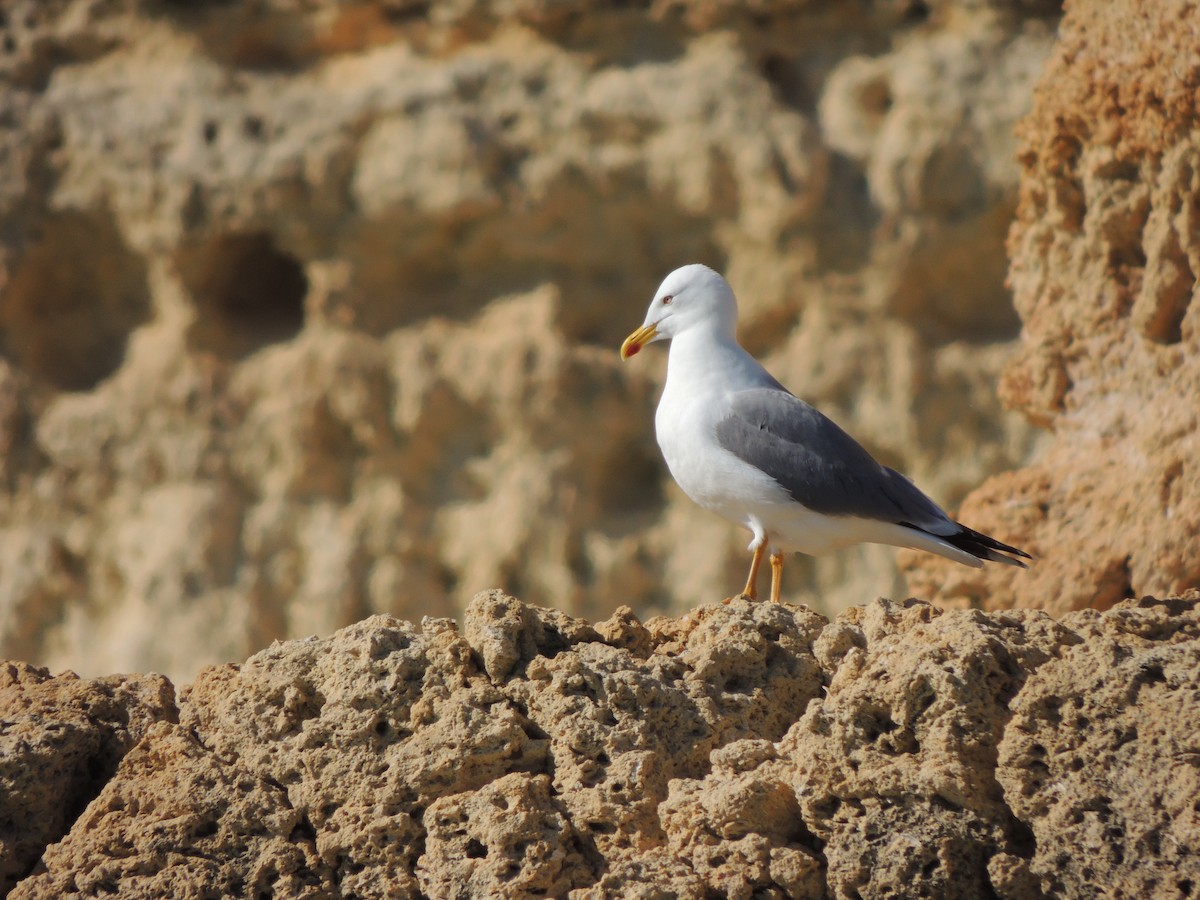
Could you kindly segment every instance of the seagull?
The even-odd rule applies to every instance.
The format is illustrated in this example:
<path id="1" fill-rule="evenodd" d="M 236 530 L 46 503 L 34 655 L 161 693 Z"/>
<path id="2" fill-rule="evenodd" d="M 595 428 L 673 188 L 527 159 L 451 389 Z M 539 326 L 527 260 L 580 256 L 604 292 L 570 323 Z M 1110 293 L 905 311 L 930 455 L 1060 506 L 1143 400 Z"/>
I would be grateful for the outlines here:
<path id="1" fill-rule="evenodd" d="M 981 568 L 985 560 L 1023 568 L 1030 554 L 956 522 L 902 474 L 877 462 L 860 444 L 826 416 L 785 389 L 736 341 L 737 302 L 725 278 L 705 265 L 693 264 L 676 269 L 665 278 L 651 303 L 642 326 L 627 337 L 619 350 L 625 361 L 651 343 L 670 339 L 666 382 L 655 416 L 657 440 L 673 478 L 695 503 L 751 531 L 751 567 L 742 595 L 754 601 L 758 574 L 764 556 L 769 555 L 772 574 L 770 600 L 779 602 L 784 554 L 798 552 L 816 556 L 864 541 L 924 550 L 972 567 Z"/>

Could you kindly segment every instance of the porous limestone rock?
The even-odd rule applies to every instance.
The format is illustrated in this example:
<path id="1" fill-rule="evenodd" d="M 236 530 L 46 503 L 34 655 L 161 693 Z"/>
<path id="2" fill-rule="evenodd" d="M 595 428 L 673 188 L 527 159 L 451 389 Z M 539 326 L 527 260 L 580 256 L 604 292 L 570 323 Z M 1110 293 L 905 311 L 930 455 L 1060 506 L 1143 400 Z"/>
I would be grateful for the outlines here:
<path id="1" fill-rule="evenodd" d="M 989 616 L 969 610 L 939 615 L 933 606 L 881 604 L 849 609 L 838 622 L 840 649 L 826 657 L 834 663 L 826 692 L 780 744 L 793 767 L 792 781 L 807 825 L 822 842 L 829 886 L 835 897 L 884 896 L 902 884 L 904 897 L 988 897 L 1002 890 L 989 873 L 989 861 L 998 854 L 1024 861 L 1033 851 L 1026 826 L 1014 815 L 994 774 L 997 746 L 1010 720 L 1009 703 L 1031 675 L 1063 645 L 1076 639 L 1069 629 L 1039 612 L 1017 611 Z"/>
<path id="2" fill-rule="evenodd" d="M 510 896 L 565 896 L 573 887 L 587 885 L 592 879 L 581 839 L 552 793 L 549 776 L 516 773 L 504 776 L 477 791 L 440 798 L 431 804 L 424 817 L 428 829 L 424 852 L 416 867 L 423 895 L 436 899 L 468 896 L 486 896 L 500 889 Z"/>
<path id="3" fill-rule="evenodd" d="M 1086 610 L 1067 619 L 1077 639 L 1034 673 L 1012 704 L 1013 718 L 1000 743 L 996 776 L 1015 815 L 1028 825 L 1038 850 L 1029 866 L 1049 896 L 1083 896 L 1089 893 L 1145 897 L 1193 897 L 1200 888 L 1200 855 L 1196 852 L 1200 823 L 1200 631 L 1193 591 L 1190 600 L 1125 602 L 1106 615 Z"/>
<path id="4" fill-rule="evenodd" d="M 1057 621 L 1041 611 L 946 611 L 915 601 L 851 608 L 831 624 L 805 606 L 737 601 L 641 622 L 626 609 L 595 625 L 492 591 L 470 603 L 463 635 L 446 619 L 427 619 L 419 626 L 376 615 L 326 638 L 278 643 L 241 664 L 209 668 L 179 696 L 179 713 L 143 728 L 103 787 L 16 885 L 12 897 L 277 895 L 323 897 L 773 897 L 1091 898 L 1097 896 L 1191 897 L 1200 881 L 1196 720 L 1200 719 L 1200 595 L 1124 602 L 1105 612 L 1086 610 Z M 18 743 L 10 759 L 17 767 L 38 752 Z M 56 835 L 34 831 L 14 838 L 44 844 Z M 130 691 L 122 702 L 134 715 L 141 699 Z M 24 690 L 7 684 L 0 702 Z"/>
<path id="5" fill-rule="evenodd" d="M 653 439 L 652 408 L 665 365 L 657 352 L 622 367 L 614 353 L 665 273 L 683 262 L 704 261 L 726 271 L 743 299 L 742 338 L 788 383 L 950 506 L 987 476 L 1027 460 L 1036 430 L 1000 408 L 994 386 L 1019 326 L 1004 284 L 1003 244 L 1018 189 L 1011 131 L 1054 38 L 1055 2 L 703 2 L 309 2 L 153 3 L 140 0 L 14 0 L 5 7 L 0 78 L 0 283 L 0 655 L 89 672 L 156 669 L 189 681 L 201 664 L 242 659 L 278 638 L 328 632 L 372 614 L 459 615 L 476 590 L 495 586 L 599 620 L 624 603 L 645 613 L 686 609 L 731 593 L 745 576 L 744 535 L 692 505 L 669 481 Z M 786 591 L 832 610 L 863 597 L 903 592 L 892 549 L 872 547 L 788 566 Z"/>
<path id="6" fill-rule="evenodd" d="M 1021 192 L 1017 216 L 1010 239 L 1011 281 L 1024 328 L 1015 358 L 1007 366 L 1001 388 L 1007 403 L 1053 430 L 1053 440 L 1030 466 L 992 480 L 963 503 L 962 516 L 977 528 L 999 534 L 1039 557 L 1031 572 L 958 570 L 930 559 L 910 559 L 909 583 L 920 595 L 992 608 L 1020 604 L 1062 612 L 1087 606 L 1106 608 L 1125 598 L 1180 591 L 1200 585 L 1200 292 L 1200 137 L 1200 59 L 1196 52 L 1200 5 L 1190 0 L 1119 0 L 1109 4 L 1069 3 L 1054 55 L 1035 93 L 1033 111 L 1020 125 Z"/>
<path id="7" fill-rule="evenodd" d="M 58 840 L 76 823 L 81 812 L 113 776 L 122 758 L 160 722 L 173 721 L 177 715 L 172 685 L 160 675 L 114 676 L 91 680 L 81 679 L 69 672 L 52 678 L 47 671 L 20 662 L 0 663 L 0 893 L 6 894 L 17 881 L 27 876 L 48 843 Z"/>

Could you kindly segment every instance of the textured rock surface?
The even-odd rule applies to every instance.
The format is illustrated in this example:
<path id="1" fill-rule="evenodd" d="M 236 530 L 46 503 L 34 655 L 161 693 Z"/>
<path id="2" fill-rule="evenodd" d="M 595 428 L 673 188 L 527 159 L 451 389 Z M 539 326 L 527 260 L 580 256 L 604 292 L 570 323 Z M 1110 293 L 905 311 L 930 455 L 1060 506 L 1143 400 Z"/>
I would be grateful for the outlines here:
<path id="1" fill-rule="evenodd" d="M 1058 613 L 1087 606 L 1107 607 L 1124 598 L 1177 591 L 1200 584 L 1200 304 L 1196 277 L 1200 272 L 1200 76 L 1200 6 L 1193 1 L 1070 4 L 1056 49 L 1020 131 L 1022 175 L 1019 211 L 1010 241 L 1012 286 L 1024 327 L 1017 357 L 1008 365 L 1001 388 L 1007 402 L 1053 429 L 1053 442 L 1032 466 L 992 481 L 965 502 L 962 515 L 977 527 L 1001 533 L 1041 558 L 1031 573 L 959 572 L 925 559 L 909 580 L 920 594 L 988 606 L 1040 605 Z"/>
<path id="2" fill-rule="evenodd" d="M 851 608 L 831 624 L 805 607 L 736 602 L 642 623 L 625 609 L 596 626 L 489 591 L 471 602 L 463 635 L 446 619 L 426 619 L 420 628 L 380 615 L 324 638 L 278 643 L 244 663 L 207 669 L 180 697 L 178 721 L 152 724 L 60 842 L 51 844 L 13 897 L 120 896 L 525 897 L 997 897 L 1194 896 L 1200 881 L 1200 731 L 1200 596 L 1123 602 L 1107 612 L 1083 611 L 1055 621 L 1042 611 L 943 611 L 915 601 Z M 0 703 L 24 689 L 9 683 Z"/>
<path id="3" fill-rule="evenodd" d="M 1200 857 L 1196 852 L 1200 815 L 1200 651 L 1200 633 L 1193 603 L 1124 603 L 1105 616 L 1089 610 L 1068 619 L 1076 637 L 1083 639 L 1046 664 L 1013 703 L 1014 716 L 999 748 L 997 778 L 1018 817 L 1029 824 L 1039 851 L 1030 867 L 1050 895 L 1082 895 L 1103 884 L 1109 894 L 1152 897 L 1194 897 L 1200 888 Z"/>
<path id="4" fill-rule="evenodd" d="M 450 615 L 490 585 L 600 619 L 624 602 L 642 611 L 688 608 L 733 588 L 745 574 L 744 536 L 694 508 L 668 481 L 653 443 L 651 409 L 664 364 L 655 353 L 620 367 L 614 351 L 669 268 L 697 259 L 725 269 L 743 297 L 743 338 L 784 380 L 951 506 L 986 477 L 1029 458 L 1035 429 L 1000 409 L 994 386 L 1018 329 L 1004 283 L 1003 245 L 1018 191 L 1012 125 L 1025 110 L 1057 24 L 1055 2 L 565 3 L 246 2 L 191 4 L 113 0 L 16 0 L 5 7 L 0 120 L 0 654 L 84 671 L 159 670 L 190 679 L 201 663 L 242 659 L 274 638 L 328 632 L 373 613 Z M 870 596 L 903 593 L 891 549 L 870 548 L 789 566 L 788 593 L 835 607 Z"/>
<path id="5" fill-rule="evenodd" d="M 173 686 L 162 676 L 118 676 L 84 681 L 70 673 L 51 678 L 48 672 L 17 661 L 0 664 L 0 893 L 6 893 L 16 881 L 28 874 L 47 844 L 60 838 L 77 820 L 79 814 L 109 780 L 128 751 L 150 731 L 155 723 L 176 719 Z"/>

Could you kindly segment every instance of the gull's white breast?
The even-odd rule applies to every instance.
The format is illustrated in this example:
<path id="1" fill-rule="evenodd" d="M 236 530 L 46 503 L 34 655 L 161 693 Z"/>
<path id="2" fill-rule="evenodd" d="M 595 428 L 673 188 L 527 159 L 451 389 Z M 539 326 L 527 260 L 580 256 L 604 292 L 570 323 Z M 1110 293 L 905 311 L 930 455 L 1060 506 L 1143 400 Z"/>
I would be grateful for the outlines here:
<path id="1" fill-rule="evenodd" d="M 785 490 L 772 478 L 721 447 L 716 436 L 716 424 L 731 412 L 729 397 L 731 391 L 760 386 L 768 375 L 739 347 L 695 339 L 691 333 L 676 338 L 671 346 L 667 381 L 655 418 L 657 440 L 672 476 L 688 496 L 699 505 L 757 533 L 759 529 L 757 512 L 787 504 L 795 505 Z"/>

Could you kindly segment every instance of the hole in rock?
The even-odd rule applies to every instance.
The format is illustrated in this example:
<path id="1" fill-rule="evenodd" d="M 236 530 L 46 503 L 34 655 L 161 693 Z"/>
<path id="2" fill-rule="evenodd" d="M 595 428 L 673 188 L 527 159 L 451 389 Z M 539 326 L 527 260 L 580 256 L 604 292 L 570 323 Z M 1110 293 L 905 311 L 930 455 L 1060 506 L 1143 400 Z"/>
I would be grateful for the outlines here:
<path id="1" fill-rule="evenodd" d="M 519 724 L 522 730 L 528 739 L 532 741 L 540 741 L 547 740 L 549 735 L 535 723 L 531 720 L 527 719 L 522 719 Z"/>
<path id="2" fill-rule="evenodd" d="M 309 818 L 306 815 L 301 817 L 300 821 L 295 825 L 289 835 L 288 840 L 294 842 L 314 842 L 317 837 L 316 830 Z"/>
<path id="3" fill-rule="evenodd" d="M 865 82 L 859 87 L 858 96 L 859 106 L 865 112 L 876 117 L 882 117 L 890 111 L 894 103 L 894 99 L 890 84 L 883 76 Z"/>
<path id="4" fill-rule="evenodd" d="M 472 859 L 479 859 L 484 858 L 489 854 L 486 846 L 476 839 L 473 838 L 468 840 L 466 847 L 466 857 Z"/>
<path id="5" fill-rule="evenodd" d="M 773 53 L 766 56 L 760 64 L 760 71 L 770 84 L 777 99 L 791 107 L 803 112 L 811 112 L 816 109 L 815 99 L 805 80 L 803 70 L 798 60 Z"/>
<path id="6" fill-rule="evenodd" d="M 1139 665 L 1138 670 L 1135 676 L 1135 680 L 1145 684 L 1157 684 L 1166 682 L 1166 677 L 1162 665 L 1157 663 L 1147 661 Z"/>
<path id="7" fill-rule="evenodd" d="M 218 825 L 216 821 L 207 820 L 198 824 L 193 831 L 193 836 L 197 838 L 203 838 L 210 837 L 216 834 L 218 830 Z"/>
<path id="8" fill-rule="evenodd" d="M 729 676 L 724 685 L 725 693 L 740 694 L 749 692 L 750 688 L 749 683 L 740 675 Z"/>
<path id="9" fill-rule="evenodd" d="M 48 218 L 15 268 L 7 290 L 0 294 L 0 352 L 33 375 L 63 390 L 89 390 L 121 366 L 129 334 L 150 317 L 151 307 L 145 268 L 140 256 L 126 245 L 112 217 L 104 212 L 69 211 Z"/>
<path id="10" fill-rule="evenodd" d="M 889 713 L 881 711 L 873 715 L 868 716 L 863 723 L 864 734 L 867 741 L 874 741 L 883 735 L 888 734 L 896 730 L 898 726 Z"/>
<path id="11" fill-rule="evenodd" d="M 177 270 L 196 303 L 197 317 L 188 335 L 192 347 L 235 358 L 248 355 L 270 344 L 288 340 L 300 331 L 304 323 L 304 300 L 308 290 L 308 282 L 300 261 L 279 249 L 270 235 L 263 233 L 225 235 L 198 246 L 180 251 Z"/>
<path id="12" fill-rule="evenodd" d="M 1013 816 L 1008 823 L 1008 834 L 1010 846 L 1014 854 L 1025 859 L 1032 859 L 1036 853 L 1037 847 L 1036 838 L 1031 827 Z"/>
<path id="13" fill-rule="evenodd" d="M 797 815 L 792 823 L 788 835 L 789 840 L 812 851 L 817 856 L 823 855 L 826 842 L 811 832 L 801 817 Z"/>
<path id="14" fill-rule="evenodd" d="M 907 23 L 912 24 L 920 24 L 925 22 L 931 17 L 931 10 L 928 4 L 922 0 L 913 0 L 904 11 L 904 18 Z"/>

